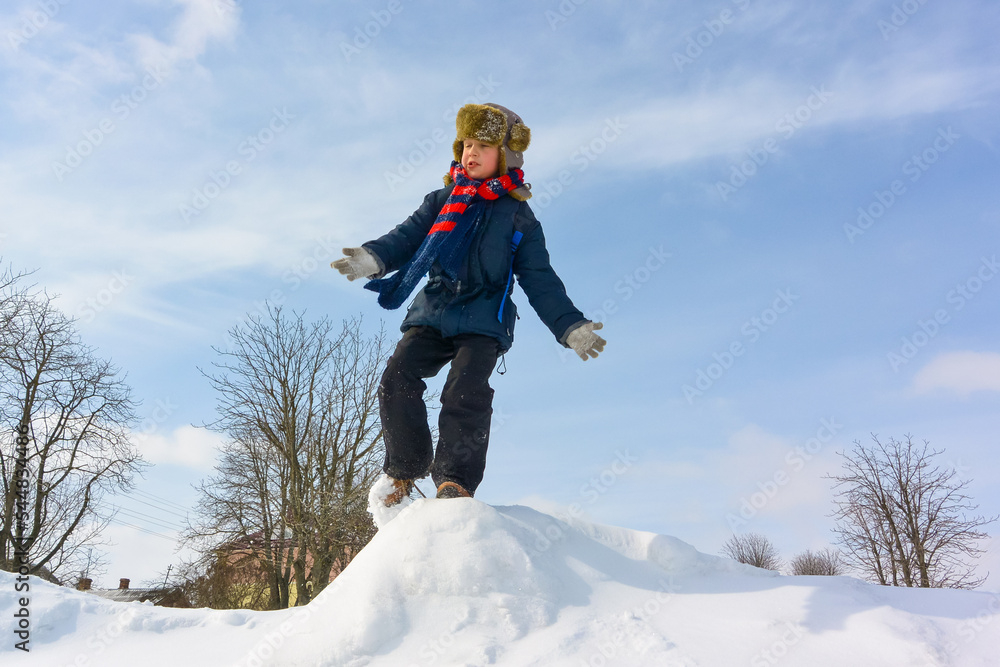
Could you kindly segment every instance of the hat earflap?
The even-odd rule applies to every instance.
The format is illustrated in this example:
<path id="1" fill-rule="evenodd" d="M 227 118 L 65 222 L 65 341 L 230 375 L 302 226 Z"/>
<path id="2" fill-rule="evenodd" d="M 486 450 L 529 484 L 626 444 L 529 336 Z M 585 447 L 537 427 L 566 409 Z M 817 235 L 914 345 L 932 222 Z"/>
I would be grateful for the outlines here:
<path id="1" fill-rule="evenodd" d="M 529 147 L 531 138 L 531 130 L 523 122 L 517 121 L 510 127 L 510 137 L 506 145 L 513 151 L 518 152 L 523 152 Z"/>

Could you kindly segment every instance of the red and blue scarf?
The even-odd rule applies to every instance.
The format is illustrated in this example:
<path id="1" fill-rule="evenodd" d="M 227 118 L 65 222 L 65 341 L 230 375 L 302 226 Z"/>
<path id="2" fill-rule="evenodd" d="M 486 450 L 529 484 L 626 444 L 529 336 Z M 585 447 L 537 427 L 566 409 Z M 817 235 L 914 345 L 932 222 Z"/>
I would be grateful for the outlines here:
<path id="1" fill-rule="evenodd" d="M 485 201 L 495 200 L 523 185 L 524 179 L 523 171 L 516 168 L 510 169 L 506 175 L 482 181 L 470 178 L 460 163 L 453 160 L 450 171 L 455 186 L 415 254 L 408 262 L 391 276 L 369 281 L 364 288 L 379 293 L 378 304 L 387 309 L 396 309 L 405 302 L 419 281 L 427 274 L 434 262 L 438 261 L 444 273 L 452 280 L 456 279 L 473 240 L 482 224 Z"/>

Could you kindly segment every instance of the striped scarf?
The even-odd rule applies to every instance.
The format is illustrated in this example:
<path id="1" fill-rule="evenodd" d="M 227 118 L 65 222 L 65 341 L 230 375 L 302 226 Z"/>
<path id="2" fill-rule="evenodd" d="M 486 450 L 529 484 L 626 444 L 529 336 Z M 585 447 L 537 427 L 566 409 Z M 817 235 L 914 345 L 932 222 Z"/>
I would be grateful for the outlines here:
<path id="1" fill-rule="evenodd" d="M 450 171 L 455 186 L 414 256 L 402 267 L 391 276 L 369 281 L 364 288 L 379 293 L 378 304 L 387 309 L 396 309 L 405 302 L 417 284 L 427 273 L 436 259 L 449 279 L 456 280 L 473 239 L 481 226 L 484 210 L 483 201 L 495 200 L 524 184 L 524 176 L 521 169 L 510 169 L 506 175 L 482 181 L 470 178 L 460 163 L 453 160 Z"/>

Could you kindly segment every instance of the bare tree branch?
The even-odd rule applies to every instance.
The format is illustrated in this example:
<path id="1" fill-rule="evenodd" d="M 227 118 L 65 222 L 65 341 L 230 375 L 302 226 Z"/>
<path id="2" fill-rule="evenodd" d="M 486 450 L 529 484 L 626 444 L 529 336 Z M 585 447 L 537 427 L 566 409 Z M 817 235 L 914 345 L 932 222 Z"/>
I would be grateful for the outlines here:
<path id="1" fill-rule="evenodd" d="M 763 569 L 778 571 L 781 567 L 782 563 L 776 548 L 765 536 L 755 533 L 748 533 L 743 535 L 733 535 L 723 546 L 722 553 L 727 556 L 739 562 Z"/>
<path id="2" fill-rule="evenodd" d="M 885 445 L 873 434 L 873 445 L 865 446 L 856 440 L 853 452 L 840 453 L 844 461 L 842 474 L 829 477 L 837 490 L 836 531 L 848 562 L 872 580 L 886 586 L 974 588 L 982 584 L 985 578 L 977 578 L 972 561 L 984 551 L 977 544 L 989 536 L 979 529 L 995 521 L 997 517 L 970 516 L 978 507 L 965 492 L 970 482 L 956 480 L 957 471 L 936 466 L 934 459 L 943 452 L 930 449 L 928 441 L 919 446 L 908 434 L 903 442 L 891 438 Z"/>
<path id="3" fill-rule="evenodd" d="M 840 553 L 833 549 L 828 548 L 818 552 L 806 551 L 794 557 L 790 565 L 792 575 L 838 576 L 846 573 L 846 569 L 841 559 Z"/>
<path id="4" fill-rule="evenodd" d="M 96 357 L 91 349 L 81 344 L 72 321 L 55 308 L 49 295 L 31 293 L 17 283 L 20 277 L 6 272 L 0 279 L 0 317 L 4 324 L 0 347 L 0 417 L 9 435 L 0 440 L 0 471 L 3 481 L 4 511 L 0 534 L 0 567 L 12 568 L 16 524 L 14 507 L 18 498 L 12 480 L 30 478 L 31 484 L 21 499 L 27 501 L 28 514 L 22 546 L 28 553 L 32 572 L 64 576 L 78 568 L 98 540 L 110 517 L 104 513 L 103 497 L 109 492 L 130 489 L 133 476 L 145 465 L 130 440 L 136 407 L 129 388 L 111 363 Z M 20 429 L 29 435 L 27 458 L 16 456 L 13 434 Z"/>
<path id="5" fill-rule="evenodd" d="M 300 314 L 285 315 L 280 308 L 269 308 L 268 312 L 230 331 L 230 349 L 219 351 L 214 373 L 204 373 L 217 393 L 217 420 L 207 426 L 228 435 L 216 475 L 202 484 L 197 521 L 184 535 L 202 554 L 201 570 L 207 572 L 219 549 L 251 542 L 258 572 L 269 580 L 269 608 L 306 603 L 323 588 L 373 536 L 374 528 L 367 513 L 367 492 L 380 470 L 382 454 L 377 388 L 388 353 L 384 330 L 373 337 L 362 336 L 360 320 L 345 322 L 338 333 L 326 317 L 309 325 Z M 226 570 L 216 563 L 215 572 Z"/>

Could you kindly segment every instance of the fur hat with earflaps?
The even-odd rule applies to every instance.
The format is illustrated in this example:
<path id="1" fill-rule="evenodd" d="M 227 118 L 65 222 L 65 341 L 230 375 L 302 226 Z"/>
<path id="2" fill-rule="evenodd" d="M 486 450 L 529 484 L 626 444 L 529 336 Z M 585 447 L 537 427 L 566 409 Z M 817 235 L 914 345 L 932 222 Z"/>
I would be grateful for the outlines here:
<path id="1" fill-rule="evenodd" d="M 456 120 L 457 136 L 452 148 L 456 161 L 461 162 L 464 139 L 472 138 L 489 145 L 502 147 L 499 157 L 499 175 L 506 174 L 509 169 L 523 167 L 523 153 L 530 144 L 531 131 L 517 114 L 497 104 L 467 104 L 459 110 Z M 511 196 L 523 201 L 531 197 L 530 184 L 526 184 L 510 192 Z M 450 174 L 445 176 L 445 185 L 450 184 L 452 180 Z"/>

